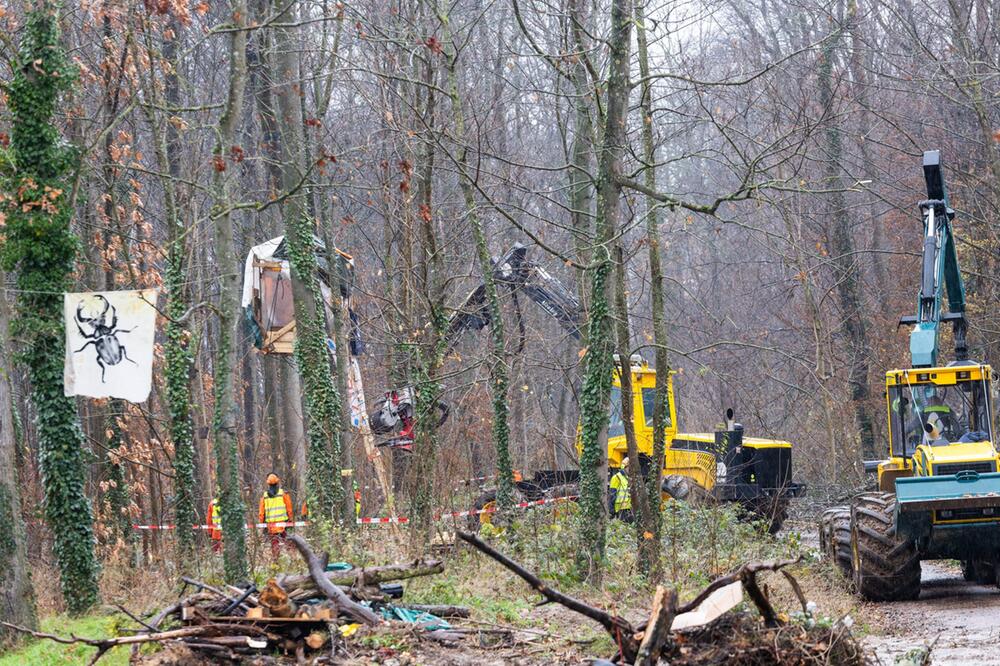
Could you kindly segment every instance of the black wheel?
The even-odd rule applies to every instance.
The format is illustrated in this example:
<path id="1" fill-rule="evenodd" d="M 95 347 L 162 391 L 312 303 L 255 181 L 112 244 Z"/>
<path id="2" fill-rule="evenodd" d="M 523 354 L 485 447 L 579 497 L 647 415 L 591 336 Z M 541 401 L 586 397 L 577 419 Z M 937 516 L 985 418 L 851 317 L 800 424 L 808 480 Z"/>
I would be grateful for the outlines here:
<path id="1" fill-rule="evenodd" d="M 767 522 L 767 532 L 772 535 L 779 532 L 788 517 L 788 499 L 769 499 L 765 498 L 759 500 L 743 503 L 743 515 L 747 520 Z"/>
<path id="2" fill-rule="evenodd" d="M 681 475 L 669 475 L 663 478 L 661 485 L 661 490 L 674 500 L 686 502 L 696 505 L 706 503 L 710 497 L 709 493 L 689 477 Z"/>
<path id="3" fill-rule="evenodd" d="M 997 578 L 995 566 L 991 562 L 983 560 L 968 560 L 962 562 L 962 568 L 963 578 L 968 581 L 983 585 L 992 585 L 997 583 Z"/>
<path id="4" fill-rule="evenodd" d="M 544 494 L 544 499 L 569 498 L 573 498 L 554 502 L 547 507 L 552 516 L 556 518 L 571 514 L 577 510 L 578 504 L 579 484 L 571 483 L 554 486 L 547 489 Z"/>
<path id="5" fill-rule="evenodd" d="M 474 503 L 474 508 L 477 512 L 486 509 L 491 510 L 490 512 L 474 514 L 467 517 L 467 523 L 468 529 L 474 533 L 478 532 L 483 525 L 494 523 L 494 513 L 492 512 L 496 507 L 497 489 L 492 489 L 483 492 Z M 513 488 L 514 501 L 518 503 L 524 501 L 523 495 L 517 487 Z"/>
<path id="6" fill-rule="evenodd" d="M 921 574 L 919 558 L 914 542 L 897 534 L 894 519 L 896 500 L 894 495 L 887 493 L 873 493 L 860 496 L 853 501 L 851 509 L 851 534 L 852 566 L 854 581 L 858 591 L 864 598 L 873 601 L 892 601 L 916 599 L 919 595 Z"/>
<path id="7" fill-rule="evenodd" d="M 852 569 L 851 529 L 850 508 L 844 505 L 831 508 L 825 511 L 820 520 L 820 540 L 822 553 L 830 559 L 844 576 L 850 578 Z"/>

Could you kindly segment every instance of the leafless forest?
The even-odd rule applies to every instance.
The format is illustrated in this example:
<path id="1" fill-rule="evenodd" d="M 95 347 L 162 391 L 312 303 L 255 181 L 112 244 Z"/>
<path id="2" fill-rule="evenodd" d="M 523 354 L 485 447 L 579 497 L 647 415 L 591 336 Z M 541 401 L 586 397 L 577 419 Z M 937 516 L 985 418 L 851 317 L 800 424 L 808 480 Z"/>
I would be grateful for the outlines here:
<path id="1" fill-rule="evenodd" d="M 155 532 L 115 531 L 124 507 L 127 523 L 174 523 L 176 451 L 167 393 L 168 320 L 191 356 L 188 404 L 193 425 L 194 507 L 200 523 L 216 491 L 215 412 L 225 414 L 237 447 L 239 492 L 252 515 L 267 475 L 275 471 L 298 503 L 306 496 L 310 440 L 303 420 L 305 388 L 293 354 L 260 353 L 238 303 L 248 251 L 305 218 L 319 239 L 354 257 L 353 305 L 365 350 L 358 358 L 370 406 L 385 390 L 411 384 L 420 358 L 432 357 L 441 333 L 434 317 L 452 315 L 484 277 L 476 226 L 494 258 L 516 243 L 592 310 L 595 272 L 607 260 L 624 273 L 625 308 L 611 307 L 615 349 L 666 362 L 674 375 L 679 426 L 684 431 L 711 432 L 731 406 L 749 434 L 793 442 L 796 476 L 818 491 L 861 485 L 861 462 L 885 449 L 884 371 L 906 364 L 907 337 L 896 321 L 915 309 L 921 246 L 921 152 L 939 148 L 945 163 L 970 308 L 973 357 L 989 363 L 1000 349 L 1000 328 L 990 306 L 998 298 L 1000 20 L 989 0 L 650 0 L 418 0 L 407 2 L 376 0 L 80 0 L 54 8 L 74 82 L 61 94 L 56 120 L 61 137 L 80 152 L 67 183 L 72 227 L 79 240 L 70 291 L 160 288 L 160 313 L 152 394 L 145 404 L 76 399 L 84 440 L 85 490 L 92 503 L 99 552 L 112 551 L 127 532 L 147 559 L 171 552 L 167 537 Z M 512 466 L 524 472 L 577 466 L 576 440 L 587 347 L 526 298 L 515 303 L 500 291 Z M 462 510 L 458 481 L 496 473 L 490 370 L 497 338 L 488 329 L 464 332 L 431 371 L 451 412 L 429 452 L 419 440 L 411 453 L 380 448 L 399 489 L 402 514 L 414 485 L 430 488 L 433 509 Z M 8 325 L 23 289 L 9 265 L 0 294 L 4 372 L 0 436 L 13 445 L 29 554 L 49 560 L 52 536 L 42 515 L 43 489 L 32 382 L 18 356 L 26 340 Z M 361 438 L 344 420 L 340 468 L 354 469 L 364 517 L 382 515 L 385 501 Z M 0 4 L 0 81 L 14 78 L 29 5 L 10 0 Z M 0 98 L 0 173 L 14 132 L 8 87 Z M 654 332 L 654 259 L 661 263 L 664 331 Z M 223 338 L 232 370 L 217 368 Z M 123 486 L 128 498 L 117 509 L 111 491 Z"/>

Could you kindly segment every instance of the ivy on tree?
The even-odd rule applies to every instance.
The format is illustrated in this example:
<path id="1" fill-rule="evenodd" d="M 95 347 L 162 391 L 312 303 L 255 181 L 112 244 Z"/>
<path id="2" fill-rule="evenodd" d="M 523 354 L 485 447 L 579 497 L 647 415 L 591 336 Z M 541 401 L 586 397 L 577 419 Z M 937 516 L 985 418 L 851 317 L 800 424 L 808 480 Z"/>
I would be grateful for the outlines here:
<path id="1" fill-rule="evenodd" d="M 316 518 L 329 520 L 342 515 L 340 508 L 344 505 L 345 495 L 340 479 L 341 442 L 340 421 L 341 406 L 339 393 L 330 371 L 330 358 L 326 340 L 325 328 L 319 312 L 307 312 L 302 316 L 296 312 L 296 339 L 294 353 L 296 364 L 303 382 L 308 438 L 306 493 L 310 515 Z M 318 310 L 323 302 L 318 283 L 315 243 L 311 220 L 305 217 L 291 221 L 288 226 L 289 257 L 293 272 L 312 294 Z"/>
<path id="2" fill-rule="evenodd" d="M 0 212 L 5 216 L 4 241 L 0 256 L 6 269 L 17 271 L 18 299 L 13 334 L 23 341 L 20 359 L 27 365 L 32 386 L 32 398 L 37 414 L 41 472 L 45 495 L 45 516 L 52 529 L 62 591 L 68 609 L 73 613 L 83 613 L 98 601 L 98 565 L 95 558 L 92 508 L 84 492 L 84 441 L 73 400 L 63 395 L 63 345 L 62 292 L 67 291 L 79 244 L 71 230 L 70 173 L 78 158 L 76 152 L 64 144 L 53 122 L 61 92 L 71 85 L 74 74 L 59 43 L 55 6 L 47 2 L 28 15 L 13 79 L 4 88 L 12 115 L 11 155 L 15 174 L 4 183 Z"/>

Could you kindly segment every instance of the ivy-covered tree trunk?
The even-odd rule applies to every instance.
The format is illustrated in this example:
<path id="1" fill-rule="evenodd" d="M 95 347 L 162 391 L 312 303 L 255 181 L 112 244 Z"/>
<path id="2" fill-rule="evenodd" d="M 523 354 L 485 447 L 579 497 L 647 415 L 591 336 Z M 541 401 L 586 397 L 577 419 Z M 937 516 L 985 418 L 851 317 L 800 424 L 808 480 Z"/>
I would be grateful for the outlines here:
<path id="1" fill-rule="evenodd" d="M 310 515 L 313 519 L 328 520 L 340 519 L 345 500 L 341 477 L 341 449 L 340 396 L 331 373 L 315 252 L 314 221 L 307 215 L 306 194 L 302 190 L 302 171 L 305 167 L 304 141 L 298 83 L 300 78 L 291 23 L 298 14 L 296 2 L 274 3 L 286 20 L 274 26 L 274 50 L 272 78 L 278 113 L 276 118 L 282 140 L 282 186 L 286 195 L 283 206 L 287 245 L 289 249 L 296 328 L 295 359 L 303 385 L 302 399 L 308 437 L 306 491 Z M 333 249 L 328 247 L 329 259 L 333 262 Z"/>
<path id="2" fill-rule="evenodd" d="M 11 388 L 8 313 L 6 296 L 0 289 L 0 520 L 5 527 L 0 536 L 0 620 L 37 630 L 37 617 L 30 569 L 28 565 L 24 525 L 21 514 L 19 469 L 16 448 L 17 444 Z M 0 652 L 9 643 L 20 637 L 15 633 L 0 627 Z M 5 274 L 0 270 L 0 288 L 6 283 Z"/>
<path id="3" fill-rule="evenodd" d="M 604 134 L 599 156 L 598 197 L 594 259 L 595 266 L 591 270 L 590 303 L 584 380 L 580 399 L 582 448 L 580 464 L 580 531 L 582 546 L 579 552 L 579 563 L 590 577 L 599 578 L 605 551 L 606 533 L 607 459 L 607 435 L 609 400 L 612 382 L 614 342 L 609 311 L 613 296 L 611 241 L 620 225 L 620 208 L 622 159 L 626 138 L 631 17 L 627 0 L 613 0 L 611 10 L 610 61 Z"/>
<path id="4" fill-rule="evenodd" d="M 651 285 L 652 327 L 656 375 L 652 419 L 653 436 L 652 459 L 644 483 L 650 509 L 649 519 L 642 527 L 642 538 L 647 532 L 653 535 L 647 545 L 645 574 L 651 583 L 659 582 L 662 577 L 661 546 L 662 516 L 661 509 L 661 488 L 665 454 L 665 429 L 668 416 L 668 381 L 670 371 L 667 344 L 663 271 L 661 266 L 660 245 L 660 205 L 652 197 L 645 197 L 645 215 L 647 246 Z M 653 132 L 652 84 L 649 74 L 649 61 L 644 12 L 644 2 L 640 1 L 635 3 L 638 59 L 643 86 L 641 91 L 640 110 L 642 118 L 642 140 L 645 165 L 644 182 L 651 191 L 656 190 L 656 153 Z"/>
<path id="5" fill-rule="evenodd" d="M 63 395 L 63 326 L 61 293 L 67 290 L 79 243 L 69 227 L 72 213 L 69 197 L 70 173 L 77 158 L 75 152 L 61 145 L 60 135 L 53 122 L 61 92 L 70 85 L 73 75 L 59 42 L 55 4 L 46 2 L 29 14 L 13 79 L 5 88 L 12 117 L 11 157 L 15 170 L 6 183 L 2 210 L 6 217 L 3 259 L 6 270 L 16 270 L 19 295 L 13 333 L 22 341 L 21 359 L 28 366 L 32 387 L 32 399 L 37 413 L 41 471 L 45 494 L 45 515 L 53 534 L 63 596 L 70 613 L 83 613 L 98 601 L 98 565 L 95 558 L 92 507 L 84 492 L 84 440 L 73 400 Z"/>
<path id="6" fill-rule="evenodd" d="M 465 138 L 465 119 L 458 87 L 457 66 L 457 51 L 451 34 L 447 7 L 439 4 L 438 12 L 444 35 L 452 117 L 454 124 L 455 140 L 458 144 L 456 157 L 459 167 L 459 180 L 464 199 L 466 216 L 471 228 L 477 257 L 484 284 L 485 296 L 489 310 L 491 345 L 489 356 L 489 371 L 493 413 L 492 434 L 496 457 L 497 493 L 496 497 L 497 507 L 502 514 L 514 507 L 513 469 L 509 445 L 510 432 L 509 417 L 509 369 L 507 365 L 504 327 L 492 262 L 481 220 L 477 211 L 473 184 L 471 180 L 468 148 Z"/>
<path id="7" fill-rule="evenodd" d="M 219 331 L 214 368 L 214 409 L 212 426 L 218 491 L 222 526 L 224 574 L 227 582 L 235 583 L 246 578 L 248 570 L 245 543 L 246 509 L 240 491 L 237 427 L 238 409 L 235 387 L 239 369 L 235 361 L 235 343 L 242 338 L 242 314 L 239 297 L 240 287 L 239 261 L 236 253 L 234 226 L 230 208 L 228 161 L 236 128 L 241 117 L 247 73 L 246 52 L 247 33 L 242 28 L 246 21 L 246 2 L 238 0 L 232 5 L 237 29 L 230 33 L 230 66 L 228 95 L 219 125 L 213 160 L 214 171 L 213 184 L 216 251 L 220 265 L 225 266 L 219 284 Z"/>

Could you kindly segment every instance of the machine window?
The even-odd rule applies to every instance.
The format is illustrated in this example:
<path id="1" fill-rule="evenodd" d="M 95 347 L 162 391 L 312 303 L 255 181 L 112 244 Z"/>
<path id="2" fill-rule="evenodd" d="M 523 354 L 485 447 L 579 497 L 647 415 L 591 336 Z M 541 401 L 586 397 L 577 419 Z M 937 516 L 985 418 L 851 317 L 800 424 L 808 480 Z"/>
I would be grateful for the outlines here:
<path id="1" fill-rule="evenodd" d="M 646 427 L 652 427 L 653 423 L 653 412 L 655 401 L 655 388 L 642 388 L 642 403 Z M 671 425 L 670 420 L 669 405 L 667 405 L 664 416 L 664 423 L 667 428 Z"/>
<path id="2" fill-rule="evenodd" d="M 608 428 L 608 437 L 624 436 L 624 425 L 621 413 L 621 391 L 620 387 L 612 387 L 610 399 L 610 418 Z"/>
<path id="3" fill-rule="evenodd" d="M 893 455 L 909 457 L 920 443 L 928 443 L 935 446 L 964 441 L 975 441 L 992 440 L 988 413 L 988 388 L 982 380 L 972 380 L 949 386 L 938 386 L 930 384 L 891 386 L 889 393 L 890 421 Z M 927 432 L 926 427 L 929 423 L 937 434 Z"/>

